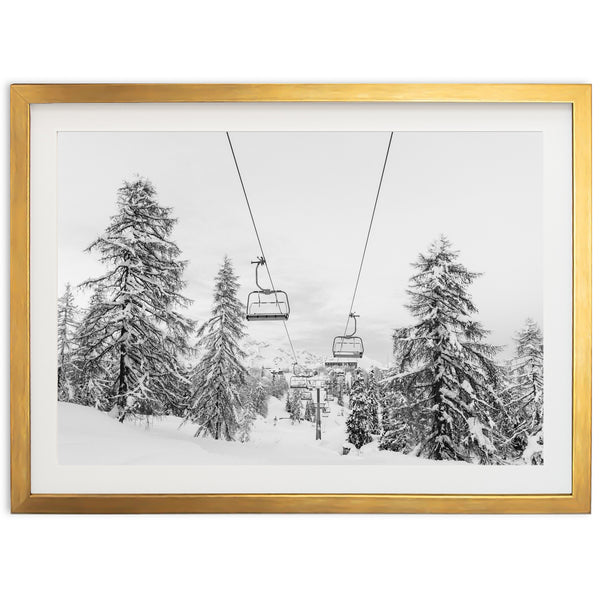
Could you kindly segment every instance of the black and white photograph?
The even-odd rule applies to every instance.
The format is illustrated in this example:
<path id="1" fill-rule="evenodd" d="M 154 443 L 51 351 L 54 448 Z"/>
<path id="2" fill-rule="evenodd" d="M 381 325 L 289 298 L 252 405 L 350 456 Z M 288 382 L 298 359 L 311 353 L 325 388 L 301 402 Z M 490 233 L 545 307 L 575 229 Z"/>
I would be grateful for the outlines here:
<path id="1" fill-rule="evenodd" d="M 67 132 L 58 134 L 57 427 L 60 465 L 436 465 L 463 463 L 482 465 L 544 465 L 543 172 L 542 135 L 534 131 L 371 131 Z"/>
<path id="2" fill-rule="evenodd" d="M 600 177 L 592 159 L 593 119 L 600 112 L 597 5 L 589 0 L 555 3 L 528 0 L 431 2 L 243 1 L 145 3 L 130 1 L 91 3 L 32 1 L 3 4 L 2 65 L 4 224 L 4 510 L 1 518 L 4 598 L 30 600 L 181 600 L 199 595 L 204 600 L 560 600 L 598 598 L 600 518 L 592 483 L 600 468 L 600 443 L 593 444 L 593 336 L 593 267 L 600 268 L 593 236 L 592 180 Z"/>

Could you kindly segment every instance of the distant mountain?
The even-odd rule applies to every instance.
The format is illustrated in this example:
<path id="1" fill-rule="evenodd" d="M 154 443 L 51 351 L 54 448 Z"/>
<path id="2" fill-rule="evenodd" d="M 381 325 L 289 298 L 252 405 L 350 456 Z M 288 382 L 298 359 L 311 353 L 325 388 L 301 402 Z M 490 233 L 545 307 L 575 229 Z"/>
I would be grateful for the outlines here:
<path id="1" fill-rule="evenodd" d="M 280 369 L 284 371 L 291 371 L 294 361 L 293 356 L 289 348 L 276 347 L 268 343 L 261 341 L 257 341 L 250 338 L 246 337 L 241 345 L 243 350 L 247 355 L 244 361 L 247 367 L 254 368 Z M 301 368 L 310 370 L 323 368 L 326 357 L 317 355 L 303 349 L 296 348 L 296 354 L 298 362 Z M 366 356 L 358 361 L 359 367 L 367 370 L 373 367 L 383 369 L 383 364 Z"/>
<path id="2" fill-rule="evenodd" d="M 359 367 L 367 371 L 372 368 L 379 369 L 383 370 L 389 368 L 389 364 L 388 366 L 378 361 L 367 356 L 363 356 L 363 358 L 359 360 Z"/>
<path id="3" fill-rule="evenodd" d="M 242 345 L 242 349 L 247 355 L 245 361 L 246 366 L 253 368 L 259 368 L 263 367 L 271 369 L 291 370 L 294 362 L 294 358 L 289 348 L 283 348 L 277 347 L 262 341 L 258 342 L 250 338 L 244 338 Z M 317 369 L 323 366 L 324 361 L 324 357 L 316 355 L 305 350 L 300 349 L 296 349 L 296 354 L 299 365 L 303 368 L 310 369 Z"/>

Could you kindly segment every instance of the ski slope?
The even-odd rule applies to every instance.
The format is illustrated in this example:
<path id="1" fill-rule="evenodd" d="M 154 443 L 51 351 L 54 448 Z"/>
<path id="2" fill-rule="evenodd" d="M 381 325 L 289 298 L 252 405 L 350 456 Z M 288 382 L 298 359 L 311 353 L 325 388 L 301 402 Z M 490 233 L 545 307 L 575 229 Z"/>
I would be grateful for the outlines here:
<path id="1" fill-rule="evenodd" d="M 93 408 L 62 402 L 57 403 L 58 413 L 58 455 L 60 464 L 79 465 L 228 465 L 254 464 L 275 465 L 279 464 L 302 465 L 320 464 L 324 465 L 341 464 L 422 464 L 430 461 L 389 451 L 379 451 L 375 442 L 363 447 L 359 452 L 353 447 L 348 455 L 342 455 L 342 447 L 348 445 L 345 439 L 345 417 L 340 406 L 332 404 L 330 413 L 322 418 L 322 440 L 315 441 L 315 424 L 305 421 L 294 424 L 288 419 L 283 400 L 270 398 L 268 417 L 256 419 L 249 443 L 231 442 L 193 436 L 197 427 L 188 423 L 182 425 L 181 418 L 171 416 L 146 422 L 130 422 L 120 423 L 107 414 Z"/>

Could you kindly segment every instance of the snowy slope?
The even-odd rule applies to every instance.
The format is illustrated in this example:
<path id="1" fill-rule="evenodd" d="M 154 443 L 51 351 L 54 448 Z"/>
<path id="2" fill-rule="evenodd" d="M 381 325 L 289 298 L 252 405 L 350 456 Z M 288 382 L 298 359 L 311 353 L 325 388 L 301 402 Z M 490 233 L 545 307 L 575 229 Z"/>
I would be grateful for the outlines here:
<path id="1" fill-rule="evenodd" d="M 58 455 L 60 464 L 119 465 L 152 465 L 287 464 L 422 464 L 429 461 L 392 452 L 378 451 L 375 442 L 366 446 L 359 453 L 354 450 L 348 455 L 342 457 L 341 450 L 345 442 L 345 418 L 341 413 L 341 407 L 332 404 L 330 414 L 322 419 L 322 441 L 315 441 L 315 425 L 306 421 L 293 425 L 287 418 L 283 401 L 271 397 L 268 418 L 258 418 L 249 443 L 219 441 L 205 438 L 194 438 L 195 426 L 188 424 L 181 426 L 181 419 L 174 417 L 155 419 L 150 424 L 126 422 L 122 424 L 96 409 L 62 402 L 58 402 Z"/>

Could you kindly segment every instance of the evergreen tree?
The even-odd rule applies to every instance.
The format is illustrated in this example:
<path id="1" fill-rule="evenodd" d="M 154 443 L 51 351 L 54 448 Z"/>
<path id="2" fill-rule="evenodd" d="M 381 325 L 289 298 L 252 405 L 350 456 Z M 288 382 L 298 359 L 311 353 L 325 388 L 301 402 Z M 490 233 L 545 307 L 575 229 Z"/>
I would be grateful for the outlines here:
<path id="1" fill-rule="evenodd" d="M 293 424 L 302 420 L 302 410 L 301 393 L 299 389 L 293 389 L 289 395 L 289 407 L 288 411 L 290 415 L 290 419 Z"/>
<path id="2" fill-rule="evenodd" d="M 336 375 L 336 388 L 337 402 L 339 406 L 344 407 L 345 403 L 344 402 L 344 394 L 346 390 L 345 387 L 345 374 L 340 375 Z"/>
<path id="3" fill-rule="evenodd" d="M 507 387 L 504 392 L 509 415 L 508 426 L 509 441 L 513 451 L 517 456 L 521 456 L 529 444 L 531 439 L 541 433 L 543 424 L 543 335 L 539 326 L 532 319 L 527 319 L 523 328 L 517 332 L 515 339 L 515 356 L 509 363 L 507 370 Z"/>
<path id="4" fill-rule="evenodd" d="M 263 379 L 252 377 L 248 380 L 247 387 L 247 393 L 252 404 L 255 414 L 266 417 L 268 413 L 268 402 L 267 383 Z"/>
<path id="5" fill-rule="evenodd" d="M 267 417 L 268 411 L 268 399 L 264 381 L 261 379 L 260 370 L 257 375 L 254 371 L 247 373 L 245 384 L 242 386 L 241 397 L 242 404 L 241 415 L 239 419 L 239 433 L 238 437 L 239 441 L 244 442 L 250 441 L 251 433 L 257 416 Z"/>
<path id="6" fill-rule="evenodd" d="M 58 300 L 57 329 L 57 343 L 58 365 L 57 374 L 58 396 L 58 401 L 63 401 L 76 402 L 76 397 L 74 383 L 74 374 L 73 355 L 76 348 L 74 339 L 74 335 L 77 325 L 77 310 L 75 305 L 74 296 L 72 292 L 71 285 L 67 283 L 64 294 Z"/>
<path id="7" fill-rule="evenodd" d="M 418 428 L 419 454 L 435 460 L 447 459 L 486 463 L 497 462 L 498 456 L 496 445 L 502 439 L 495 424 L 504 410 L 495 392 L 499 377 L 499 370 L 493 359 L 499 349 L 485 342 L 488 332 L 472 317 L 477 311 L 467 290 L 479 274 L 468 271 L 457 259 L 459 254 L 453 250 L 448 240 L 442 236 L 425 254 L 421 254 L 415 266 L 417 272 L 411 279 L 408 292 L 410 299 L 409 309 L 418 322 L 414 326 L 396 330 L 394 337 L 396 367 L 386 383 L 399 388 L 408 401 L 404 411 Z"/>
<path id="8" fill-rule="evenodd" d="M 378 385 L 376 382 L 374 372 L 371 370 L 368 375 L 365 386 L 365 392 L 367 404 L 369 412 L 370 422 L 370 433 L 376 435 L 380 434 L 379 406 L 380 402 Z"/>
<path id="9" fill-rule="evenodd" d="M 304 415 L 304 420 L 311 421 L 309 422 L 314 422 L 316 417 L 316 407 L 311 394 L 311 398 L 307 398 L 306 403 Z"/>
<path id="10" fill-rule="evenodd" d="M 348 442 L 352 444 L 358 449 L 372 441 L 371 428 L 372 430 L 372 419 L 371 408 L 367 398 L 366 383 L 361 372 L 359 370 L 352 384 L 350 391 L 350 411 L 346 421 L 346 428 L 348 436 Z"/>
<path id="11" fill-rule="evenodd" d="M 266 387 L 267 393 L 269 396 L 273 396 L 279 399 L 282 399 L 286 393 L 289 387 L 286 380 L 284 376 L 274 376 L 271 381 Z"/>
<path id="12" fill-rule="evenodd" d="M 110 361 L 111 356 L 103 353 L 105 349 L 103 342 L 105 331 L 103 323 L 104 307 L 106 303 L 106 296 L 103 286 L 98 285 L 94 290 L 88 307 L 75 334 L 75 339 L 77 346 L 73 361 L 76 370 L 77 380 L 77 396 L 80 403 L 105 410 L 110 409 L 109 397 L 112 384 L 114 380 L 114 371 L 115 365 Z"/>
<path id="13" fill-rule="evenodd" d="M 109 402 L 115 415 L 122 421 L 128 416 L 162 414 L 172 403 L 179 404 L 180 382 L 184 378 L 180 357 L 189 350 L 187 338 L 192 328 L 192 322 L 177 312 L 177 307 L 187 306 L 190 301 L 180 294 L 185 284 L 182 278 L 185 262 L 177 259 L 181 250 L 169 239 L 176 221 L 171 215 L 171 209 L 160 206 L 157 201 L 155 189 L 148 180 L 139 178 L 125 183 L 118 191 L 118 213 L 112 217 L 104 234 L 91 244 L 87 250 L 99 250 L 101 261 L 109 267 L 106 275 L 86 281 L 83 285 L 95 287 L 100 285 L 105 289 L 106 299 L 98 303 L 90 320 L 87 335 L 91 345 L 83 350 L 91 369 L 103 369 L 97 361 L 108 360 L 111 365 L 109 371 L 116 377 L 110 388 Z"/>
<path id="14" fill-rule="evenodd" d="M 250 441 L 251 436 L 250 436 L 256 416 L 253 405 L 248 397 L 242 407 L 239 428 L 239 441 L 243 443 Z"/>
<path id="15" fill-rule="evenodd" d="M 288 392 L 285 402 L 285 408 L 286 412 L 291 413 L 292 407 L 292 392 Z"/>
<path id="16" fill-rule="evenodd" d="M 244 335 L 244 307 L 237 297 L 239 285 L 229 258 L 225 257 L 215 280 L 214 299 L 211 318 L 200 327 L 198 347 L 202 355 L 194 371 L 194 390 L 190 409 L 185 417 L 199 426 L 195 435 L 209 435 L 216 439 L 233 440 L 238 426 L 238 412 L 242 407 L 243 401 L 241 393 L 248 374 L 242 362 L 245 356 L 240 347 L 240 341 Z"/>
<path id="17" fill-rule="evenodd" d="M 418 445 L 420 439 L 419 434 L 426 426 L 423 418 L 414 407 L 411 411 L 411 406 L 399 390 L 388 389 L 381 401 L 381 436 L 379 442 L 379 449 L 405 453 L 408 453 Z"/>
<path id="18" fill-rule="evenodd" d="M 178 377 L 173 378 L 173 392 L 165 406 L 165 414 L 174 415 L 178 417 L 185 417 L 191 405 L 191 397 L 193 386 L 192 382 L 194 371 L 193 367 L 188 360 L 182 360 L 180 359 L 178 363 Z M 190 350 L 190 355 L 194 352 Z"/>

